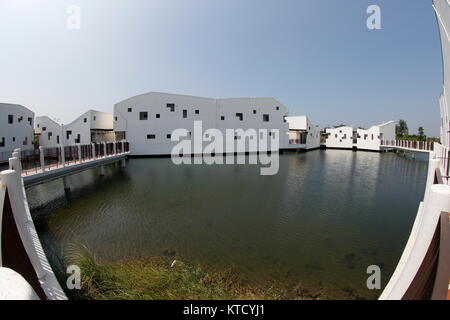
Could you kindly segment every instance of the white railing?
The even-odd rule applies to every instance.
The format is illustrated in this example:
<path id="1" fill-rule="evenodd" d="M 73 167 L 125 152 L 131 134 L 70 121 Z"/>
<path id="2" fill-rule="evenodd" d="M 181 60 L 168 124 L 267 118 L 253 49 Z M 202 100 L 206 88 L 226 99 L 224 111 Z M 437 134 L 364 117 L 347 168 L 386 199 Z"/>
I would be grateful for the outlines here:
<path id="1" fill-rule="evenodd" d="M 433 151 L 434 149 L 434 144 L 433 142 L 425 141 L 421 141 L 399 140 L 381 140 L 381 146 L 384 147 L 402 148 L 405 149 L 413 149 L 423 151 Z"/>
<path id="2" fill-rule="evenodd" d="M 22 168 L 22 175 L 26 176 L 67 166 L 82 163 L 87 161 L 99 159 L 110 156 L 113 156 L 129 152 L 129 142 L 125 141 L 117 142 L 103 142 L 84 145 L 79 144 L 67 146 L 48 147 L 46 148 L 41 146 L 40 149 L 20 151 L 20 157 Z"/>
<path id="3" fill-rule="evenodd" d="M 434 150 L 436 159 L 439 160 L 439 167 L 440 173 L 445 184 L 450 185 L 449 172 L 449 148 L 442 145 L 438 143 L 434 143 Z"/>

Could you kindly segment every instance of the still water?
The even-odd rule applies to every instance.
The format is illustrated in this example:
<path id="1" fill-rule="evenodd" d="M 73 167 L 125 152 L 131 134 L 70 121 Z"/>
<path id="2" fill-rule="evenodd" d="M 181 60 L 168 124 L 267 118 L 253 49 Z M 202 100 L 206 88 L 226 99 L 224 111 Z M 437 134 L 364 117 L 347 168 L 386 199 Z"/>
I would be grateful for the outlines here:
<path id="1" fill-rule="evenodd" d="M 354 152 L 343 150 L 319 150 L 306 153 L 287 153 L 280 156 L 280 170 L 276 176 L 260 176 L 258 165 L 174 165 L 169 158 L 130 159 L 125 169 L 112 165 L 107 168 L 105 177 L 99 177 L 97 168 L 69 177 L 72 190 L 70 197 L 65 197 L 61 179 L 27 189 L 28 200 L 43 246 L 53 267 L 58 271 L 65 270 L 64 256 L 72 244 L 86 244 L 103 262 L 139 256 L 166 256 L 202 264 L 206 267 L 233 267 L 247 283 L 262 286 L 272 286 L 289 289 L 299 285 L 328 299 L 377 298 L 381 291 L 371 291 L 366 288 L 366 270 L 369 265 L 379 265 L 382 271 L 382 287 L 386 286 L 405 245 L 424 191 L 427 168 L 426 159 L 408 159 L 393 153 Z"/>

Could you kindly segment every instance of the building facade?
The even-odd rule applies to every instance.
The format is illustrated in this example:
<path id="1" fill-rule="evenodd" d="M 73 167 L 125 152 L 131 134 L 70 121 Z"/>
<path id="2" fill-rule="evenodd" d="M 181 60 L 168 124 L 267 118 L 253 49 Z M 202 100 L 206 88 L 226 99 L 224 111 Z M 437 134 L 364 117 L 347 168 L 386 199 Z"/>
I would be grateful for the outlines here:
<path id="1" fill-rule="evenodd" d="M 67 125 L 63 125 L 63 140 L 65 145 L 82 144 L 88 144 L 92 142 L 115 141 L 115 136 L 113 130 L 113 116 L 110 114 L 93 110 L 89 110 Z"/>
<path id="2" fill-rule="evenodd" d="M 171 155 L 174 146 L 180 141 L 171 138 L 174 130 L 182 128 L 188 131 L 188 140 L 194 132 L 194 123 L 201 121 L 202 129 L 207 140 L 209 134 L 204 132 L 209 129 L 218 129 L 226 140 L 226 129 L 240 129 L 244 130 L 255 129 L 258 133 L 260 129 L 267 130 L 278 129 L 280 137 L 270 135 L 272 139 L 279 138 L 279 148 L 283 148 L 288 142 L 288 125 L 286 121 L 288 110 L 284 105 L 272 98 L 244 98 L 216 99 L 164 93 L 151 92 L 130 98 L 115 104 L 114 109 L 114 129 L 117 139 L 125 139 L 130 142 L 131 154 L 136 155 Z M 249 140 L 244 136 L 236 134 L 233 141 L 223 141 L 223 151 L 228 154 L 231 149 L 236 150 L 240 139 Z M 199 149 L 192 148 L 192 153 L 202 153 L 204 147 L 211 142 L 204 141 Z M 258 151 L 250 148 L 246 142 L 246 151 Z"/>
<path id="3" fill-rule="evenodd" d="M 353 128 L 348 126 L 343 126 L 336 128 L 327 128 L 325 131 L 327 136 L 326 141 L 326 148 L 352 149 L 354 142 L 354 135 Z"/>
<path id="4" fill-rule="evenodd" d="M 14 104 L 0 103 L 0 161 L 4 161 L 11 157 L 11 153 L 14 149 L 19 148 L 22 150 L 29 150 L 34 148 L 33 142 L 34 113 L 30 110 L 22 105 Z"/>
<path id="5" fill-rule="evenodd" d="M 38 137 L 39 141 L 39 145 L 45 147 L 55 147 L 60 145 L 62 134 L 63 136 L 62 126 L 58 123 L 47 116 L 41 116 L 35 118 L 34 134 Z"/>
<path id="6" fill-rule="evenodd" d="M 395 140 L 396 138 L 395 129 L 396 125 L 394 121 L 389 121 L 389 122 L 374 126 L 366 130 L 358 128 L 357 131 L 357 142 L 356 147 L 360 150 L 364 150 L 381 151 L 381 144 L 382 140 Z"/>
<path id="7" fill-rule="evenodd" d="M 446 147 L 450 146 L 450 123 L 449 119 L 450 101 L 450 4 L 448 0 L 433 0 L 433 7 L 435 11 L 439 29 L 441 42 L 443 69 L 443 90 L 439 100 L 440 104 L 441 122 L 441 130 L 440 134 L 441 142 Z"/>
<path id="8" fill-rule="evenodd" d="M 313 125 L 307 116 L 290 116 L 286 118 L 289 126 L 289 144 L 293 145 L 297 144 L 304 145 L 307 150 L 316 149 L 320 147 L 320 128 Z"/>

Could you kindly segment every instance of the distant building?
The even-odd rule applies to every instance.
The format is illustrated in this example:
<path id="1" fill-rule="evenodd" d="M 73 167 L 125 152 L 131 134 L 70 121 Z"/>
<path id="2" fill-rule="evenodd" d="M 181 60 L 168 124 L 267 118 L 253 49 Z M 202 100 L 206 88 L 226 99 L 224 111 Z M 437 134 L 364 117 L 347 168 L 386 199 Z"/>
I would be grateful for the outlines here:
<path id="1" fill-rule="evenodd" d="M 353 149 L 363 150 L 380 151 L 382 140 L 396 140 L 395 129 L 395 121 L 389 121 L 389 122 L 373 126 L 368 129 L 358 128 L 354 131 L 352 127 L 346 126 L 326 129 L 326 147 L 329 148 Z"/>
<path id="2" fill-rule="evenodd" d="M 113 130 L 113 116 L 110 114 L 93 110 L 89 110 L 67 125 L 63 125 L 63 130 L 64 134 L 63 139 L 65 145 L 82 144 L 90 144 L 91 142 L 114 141 L 115 137 Z"/>
<path id="3" fill-rule="evenodd" d="M 307 116 L 290 116 L 286 118 L 289 125 L 289 130 L 288 134 L 289 138 L 289 144 L 292 145 L 301 144 L 299 145 L 304 145 L 307 150 L 319 148 L 320 146 L 320 129 L 318 126 L 314 126 L 308 118 Z"/>
<path id="4" fill-rule="evenodd" d="M 60 145 L 61 139 L 62 134 L 63 134 L 61 125 L 47 116 L 41 116 L 35 118 L 35 122 L 34 133 L 39 139 L 39 145 L 45 147 L 55 147 Z"/>
<path id="5" fill-rule="evenodd" d="M 328 128 L 325 130 L 327 135 L 326 142 L 326 148 L 333 148 L 352 149 L 354 141 L 353 136 L 353 127 L 343 126 L 342 127 L 332 128 Z"/>
<path id="6" fill-rule="evenodd" d="M 151 92 L 129 98 L 114 105 L 114 129 L 117 139 L 127 139 L 130 143 L 131 153 L 135 155 L 170 155 L 173 147 L 179 142 L 171 140 L 171 134 L 176 129 L 183 128 L 192 134 L 194 121 L 202 121 L 203 131 L 213 128 L 218 129 L 225 135 L 225 129 L 279 129 L 280 148 L 287 145 L 288 141 L 286 117 L 288 113 L 288 109 L 278 101 L 272 98 L 244 98 L 216 99 L 164 93 Z M 235 135 L 235 140 L 245 138 Z M 228 149 L 224 145 L 224 153 Z"/>
<path id="7" fill-rule="evenodd" d="M 0 103 L 0 161 L 6 161 L 11 156 L 11 152 L 18 147 L 22 150 L 28 150 L 34 148 L 32 143 L 33 135 L 34 113 L 30 110 L 22 105 L 14 104 Z"/>
<path id="8" fill-rule="evenodd" d="M 374 126 L 373 126 L 367 130 L 363 129 L 357 129 L 357 142 L 356 146 L 358 150 L 367 150 L 380 151 L 381 141 L 384 140 L 395 140 L 396 138 L 395 129 L 396 125 L 394 121 L 389 121 L 389 122 Z"/>

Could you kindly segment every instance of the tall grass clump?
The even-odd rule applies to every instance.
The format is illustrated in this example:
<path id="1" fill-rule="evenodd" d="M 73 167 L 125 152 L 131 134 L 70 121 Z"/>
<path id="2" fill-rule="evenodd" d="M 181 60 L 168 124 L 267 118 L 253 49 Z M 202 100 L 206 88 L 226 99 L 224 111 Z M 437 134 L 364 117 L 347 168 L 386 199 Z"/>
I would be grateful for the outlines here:
<path id="1" fill-rule="evenodd" d="M 225 270 L 209 271 L 196 264 L 186 263 L 179 261 L 172 267 L 172 261 L 162 257 L 142 258 L 133 258 L 121 261 L 109 263 L 101 263 L 85 246 L 72 248 L 67 258 L 70 264 L 78 265 L 81 270 L 82 289 L 75 298 L 102 300 L 142 300 L 193 299 L 232 300 L 239 299 L 283 299 L 283 295 L 272 288 L 265 289 L 251 287 L 242 283 L 237 275 L 230 269 Z"/>

